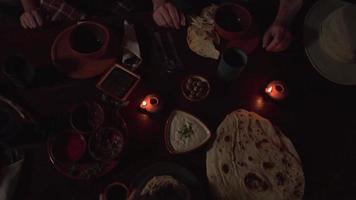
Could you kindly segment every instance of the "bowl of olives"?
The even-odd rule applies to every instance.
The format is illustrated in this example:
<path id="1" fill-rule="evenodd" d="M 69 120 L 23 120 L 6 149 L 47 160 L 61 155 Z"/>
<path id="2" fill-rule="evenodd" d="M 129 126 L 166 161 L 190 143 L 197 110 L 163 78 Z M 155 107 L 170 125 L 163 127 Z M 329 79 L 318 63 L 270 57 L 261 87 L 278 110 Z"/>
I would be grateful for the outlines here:
<path id="1" fill-rule="evenodd" d="M 203 100 L 209 95 L 210 91 L 210 85 L 208 81 L 208 80 L 201 76 L 197 75 L 191 75 L 182 81 L 181 88 L 182 93 L 185 98 L 190 101 L 195 102 Z"/>

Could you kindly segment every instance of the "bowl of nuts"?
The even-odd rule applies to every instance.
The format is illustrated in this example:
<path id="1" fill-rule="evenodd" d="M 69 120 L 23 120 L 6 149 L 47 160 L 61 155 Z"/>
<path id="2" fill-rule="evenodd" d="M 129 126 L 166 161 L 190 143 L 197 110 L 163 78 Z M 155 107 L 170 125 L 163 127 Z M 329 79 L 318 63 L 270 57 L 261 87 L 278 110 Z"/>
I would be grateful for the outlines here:
<path id="1" fill-rule="evenodd" d="M 182 81 L 181 88 L 183 95 L 187 100 L 195 102 L 203 100 L 209 95 L 210 89 L 210 85 L 208 81 L 208 80 L 201 76 L 197 75 L 191 75 Z"/>

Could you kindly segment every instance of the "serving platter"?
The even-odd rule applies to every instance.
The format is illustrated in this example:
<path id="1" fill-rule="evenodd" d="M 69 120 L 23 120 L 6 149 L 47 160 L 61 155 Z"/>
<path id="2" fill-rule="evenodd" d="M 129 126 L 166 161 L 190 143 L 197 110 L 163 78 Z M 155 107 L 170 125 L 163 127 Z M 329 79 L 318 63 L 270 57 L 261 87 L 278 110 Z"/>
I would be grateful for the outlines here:
<path id="1" fill-rule="evenodd" d="M 63 131 L 47 140 L 47 151 L 50 161 L 56 170 L 68 178 L 78 180 L 87 180 L 97 178 L 103 176 L 113 170 L 117 165 L 125 149 L 127 141 L 127 136 L 128 132 L 126 123 L 119 113 L 115 113 L 110 119 L 105 119 L 106 121 L 110 120 L 116 123 L 109 123 L 114 126 L 107 127 L 105 121 L 103 127 L 93 132 L 84 134 L 75 130 L 75 129 Z M 116 156 L 109 159 L 99 159 L 93 155 L 92 151 L 90 146 L 95 142 L 94 138 L 107 129 L 116 130 L 112 132 L 122 139 L 120 150 Z M 81 146 L 79 142 L 75 142 L 65 139 L 68 134 L 77 134 L 83 142 L 84 150 L 70 148 Z M 58 152 L 67 153 L 64 155 Z M 64 140 L 66 142 L 60 142 Z"/>

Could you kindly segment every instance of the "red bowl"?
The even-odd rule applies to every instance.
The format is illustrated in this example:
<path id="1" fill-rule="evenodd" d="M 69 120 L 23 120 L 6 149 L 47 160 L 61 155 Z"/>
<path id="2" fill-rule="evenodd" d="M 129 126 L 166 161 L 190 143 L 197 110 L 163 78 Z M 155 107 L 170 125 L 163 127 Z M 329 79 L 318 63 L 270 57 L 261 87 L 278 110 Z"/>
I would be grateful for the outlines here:
<path id="1" fill-rule="evenodd" d="M 249 11 L 245 8 L 237 4 L 222 4 L 217 10 L 215 14 L 215 31 L 223 38 L 230 41 L 230 40 L 234 40 L 238 39 L 242 37 L 247 33 L 250 28 L 252 24 L 252 17 Z"/>
<path id="2" fill-rule="evenodd" d="M 87 147 L 87 143 L 85 139 L 80 133 L 73 131 L 65 131 L 67 132 L 63 132 L 59 135 L 53 140 L 52 141 L 49 149 L 50 153 L 53 157 L 53 158 L 61 163 L 72 163 L 80 160 L 84 155 L 86 151 Z"/>

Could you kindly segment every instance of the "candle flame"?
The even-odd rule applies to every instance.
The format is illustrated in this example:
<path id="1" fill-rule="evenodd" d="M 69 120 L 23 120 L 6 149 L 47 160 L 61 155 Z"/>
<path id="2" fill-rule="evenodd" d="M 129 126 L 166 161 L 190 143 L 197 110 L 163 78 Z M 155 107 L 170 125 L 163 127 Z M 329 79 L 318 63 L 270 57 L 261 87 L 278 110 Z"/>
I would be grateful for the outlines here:
<path id="1" fill-rule="evenodd" d="M 273 87 L 271 86 L 266 88 L 266 93 L 271 93 L 273 89 Z"/>
<path id="2" fill-rule="evenodd" d="M 142 108 L 146 108 L 147 104 L 147 103 L 144 99 L 144 102 L 143 100 L 140 107 Z"/>

